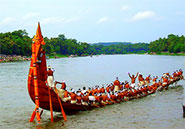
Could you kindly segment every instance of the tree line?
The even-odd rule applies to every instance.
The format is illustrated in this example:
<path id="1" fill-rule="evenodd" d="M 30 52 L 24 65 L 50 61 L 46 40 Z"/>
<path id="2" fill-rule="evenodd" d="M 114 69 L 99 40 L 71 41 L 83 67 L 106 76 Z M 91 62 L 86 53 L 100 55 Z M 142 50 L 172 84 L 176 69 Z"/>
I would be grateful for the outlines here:
<path id="1" fill-rule="evenodd" d="M 165 52 L 174 53 L 185 52 L 185 37 L 183 35 L 181 36 L 171 34 L 166 37 L 168 38 L 160 38 L 157 40 L 153 41 L 149 44 L 149 48 L 150 52 L 160 53 L 161 52 Z"/>
<path id="2" fill-rule="evenodd" d="M 168 35 L 168 38 L 165 38 L 154 41 L 149 44 L 147 43 L 139 43 L 131 44 L 115 43 L 117 44 L 111 43 L 110 45 L 94 44 L 89 44 L 85 42 L 80 42 L 75 39 L 66 38 L 65 35 L 62 34 L 57 37 L 52 38 L 44 37 L 44 42 L 45 40 L 46 44 L 44 47 L 45 50 L 47 55 L 57 55 L 55 54 L 64 55 L 79 55 L 77 56 L 86 55 L 107 54 L 117 54 L 136 53 L 157 52 L 169 51 L 170 52 L 184 52 L 185 50 L 185 40 L 184 36 L 179 37 L 179 36 L 172 35 Z M 17 55 L 30 56 L 31 54 L 31 48 L 32 38 L 28 36 L 28 33 L 24 30 L 16 30 L 16 31 L 4 33 L 0 33 L 0 54 L 11 55 Z"/>

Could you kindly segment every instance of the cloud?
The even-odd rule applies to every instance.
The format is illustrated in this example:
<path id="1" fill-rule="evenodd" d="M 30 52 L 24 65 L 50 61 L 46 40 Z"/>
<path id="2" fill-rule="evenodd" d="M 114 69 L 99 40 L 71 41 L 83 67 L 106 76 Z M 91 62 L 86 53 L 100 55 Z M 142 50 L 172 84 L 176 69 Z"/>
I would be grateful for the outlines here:
<path id="1" fill-rule="evenodd" d="M 47 18 L 43 18 L 41 21 L 42 24 L 50 24 L 63 23 L 69 23 L 78 21 L 78 18 L 74 17 L 75 18 L 68 18 L 54 17 L 49 17 Z"/>
<path id="2" fill-rule="evenodd" d="M 156 17 L 156 16 L 155 12 L 151 11 L 142 11 L 144 12 L 139 12 L 134 15 L 134 16 L 129 19 L 129 21 L 134 22 L 134 21 L 138 21 L 148 19 L 155 19 Z"/>
<path id="3" fill-rule="evenodd" d="M 16 19 L 12 17 L 8 17 L 4 19 L 0 22 L 0 25 L 5 25 L 14 23 L 16 20 Z"/>
<path id="4" fill-rule="evenodd" d="M 122 6 L 121 9 L 121 11 L 125 11 L 129 10 L 129 6 Z"/>
<path id="5" fill-rule="evenodd" d="M 97 24 L 104 23 L 102 22 L 107 22 L 109 19 L 107 17 L 104 17 L 100 18 L 97 22 Z"/>
<path id="6" fill-rule="evenodd" d="M 26 20 L 34 18 L 40 16 L 40 15 L 41 14 L 37 13 L 32 12 L 34 13 L 29 13 L 24 16 L 23 17 L 24 20 Z"/>

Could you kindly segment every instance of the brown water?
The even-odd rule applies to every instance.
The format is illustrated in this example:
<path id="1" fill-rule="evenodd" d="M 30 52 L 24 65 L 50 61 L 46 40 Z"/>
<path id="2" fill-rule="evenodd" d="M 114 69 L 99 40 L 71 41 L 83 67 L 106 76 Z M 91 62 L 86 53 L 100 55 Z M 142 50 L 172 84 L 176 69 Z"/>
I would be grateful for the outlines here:
<path id="1" fill-rule="evenodd" d="M 139 99 L 108 106 L 101 108 L 88 111 L 79 112 L 76 114 L 67 115 L 68 121 L 64 123 L 61 113 L 54 113 L 54 123 L 50 122 L 50 111 L 44 111 L 41 124 L 37 124 L 37 122 L 32 123 L 28 122 L 34 107 L 34 105 L 29 96 L 27 90 L 27 78 L 30 62 L 14 62 L 10 63 L 0 63 L 0 110 L 1 114 L 0 121 L 0 128 L 42 128 L 65 128 L 69 129 L 74 128 L 80 129 L 87 128 L 108 128 L 112 129 L 125 128 L 168 128 L 185 129 L 185 119 L 182 118 L 182 109 L 181 102 L 185 102 L 185 82 L 183 81 L 178 82 L 178 86 L 170 88 L 169 90 Z M 163 72 L 172 72 L 177 69 L 182 68 L 185 72 L 185 57 L 181 56 L 161 56 L 139 55 L 116 55 L 112 56 L 85 57 L 73 58 L 50 59 L 46 62 L 55 68 L 55 80 L 60 81 L 65 80 L 68 86 L 68 88 L 73 87 L 76 89 L 86 86 L 92 86 L 110 83 L 118 76 L 121 81 L 128 80 L 130 81 L 127 74 L 129 72 L 133 73 L 140 72 L 147 76 L 148 74 L 161 76 Z"/>

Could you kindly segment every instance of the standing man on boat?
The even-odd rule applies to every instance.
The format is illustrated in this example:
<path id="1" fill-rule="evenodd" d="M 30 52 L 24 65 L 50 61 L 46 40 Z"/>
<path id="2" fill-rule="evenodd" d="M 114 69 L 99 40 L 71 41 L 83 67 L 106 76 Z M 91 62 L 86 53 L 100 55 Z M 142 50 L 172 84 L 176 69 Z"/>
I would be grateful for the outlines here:
<path id="1" fill-rule="evenodd" d="M 135 87 L 135 81 L 139 73 L 137 73 L 135 77 L 134 75 L 131 76 L 129 72 L 128 74 L 131 79 L 131 86 L 132 88 Z"/>
<path id="2" fill-rule="evenodd" d="M 54 70 L 52 70 L 50 65 L 48 66 L 47 77 L 48 75 L 47 80 L 48 86 L 51 86 L 49 87 L 54 88 L 54 75 L 53 77 Z"/>
<path id="3" fill-rule="evenodd" d="M 120 86 L 120 80 L 119 82 L 118 77 L 116 77 L 116 80 L 114 82 L 114 92 L 118 91 Z"/>

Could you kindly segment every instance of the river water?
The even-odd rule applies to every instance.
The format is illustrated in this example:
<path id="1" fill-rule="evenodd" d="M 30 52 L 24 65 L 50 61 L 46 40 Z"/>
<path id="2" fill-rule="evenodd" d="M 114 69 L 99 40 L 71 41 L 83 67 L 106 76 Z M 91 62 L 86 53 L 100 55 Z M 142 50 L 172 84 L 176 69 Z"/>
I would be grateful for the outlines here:
<path id="1" fill-rule="evenodd" d="M 182 118 L 182 109 L 181 102 L 185 103 L 185 81 L 180 81 L 176 87 L 168 88 L 170 89 L 144 98 L 107 106 L 103 108 L 95 109 L 88 111 L 84 111 L 73 114 L 67 115 L 68 122 L 64 122 L 61 113 L 54 113 L 54 123 L 50 122 L 50 111 L 44 111 L 41 124 L 37 124 L 37 122 L 32 123 L 28 122 L 34 108 L 35 107 L 28 94 L 27 87 L 27 79 L 30 61 L 21 62 L 0 63 L 0 129 L 15 128 L 58 128 L 70 129 L 73 128 L 81 129 L 92 128 L 108 128 L 112 129 L 129 128 L 160 128 L 185 129 L 185 119 Z M 55 75 L 55 80 L 60 81 L 65 80 L 69 90 L 72 87 L 76 89 L 81 88 L 84 86 L 89 87 L 97 85 L 108 84 L 114 81 L 117 76 L 120 81 L 130 80 L 128 76 L 128 72 L 136 74 L 136 72 L 142 73 L 145 78 L 148 74 L 161 76 L 165 72 L 169 72 L 171 73 L 175 70 L 181 68 L 185 71 L 185 56 L 169 56 L 135 55 L 107 55 L 105 56 L 82 57 L 70 58 L 51 59 L 47 60 L 47 64 L 52 66 L 55 70 L 54 77 Z"/>

